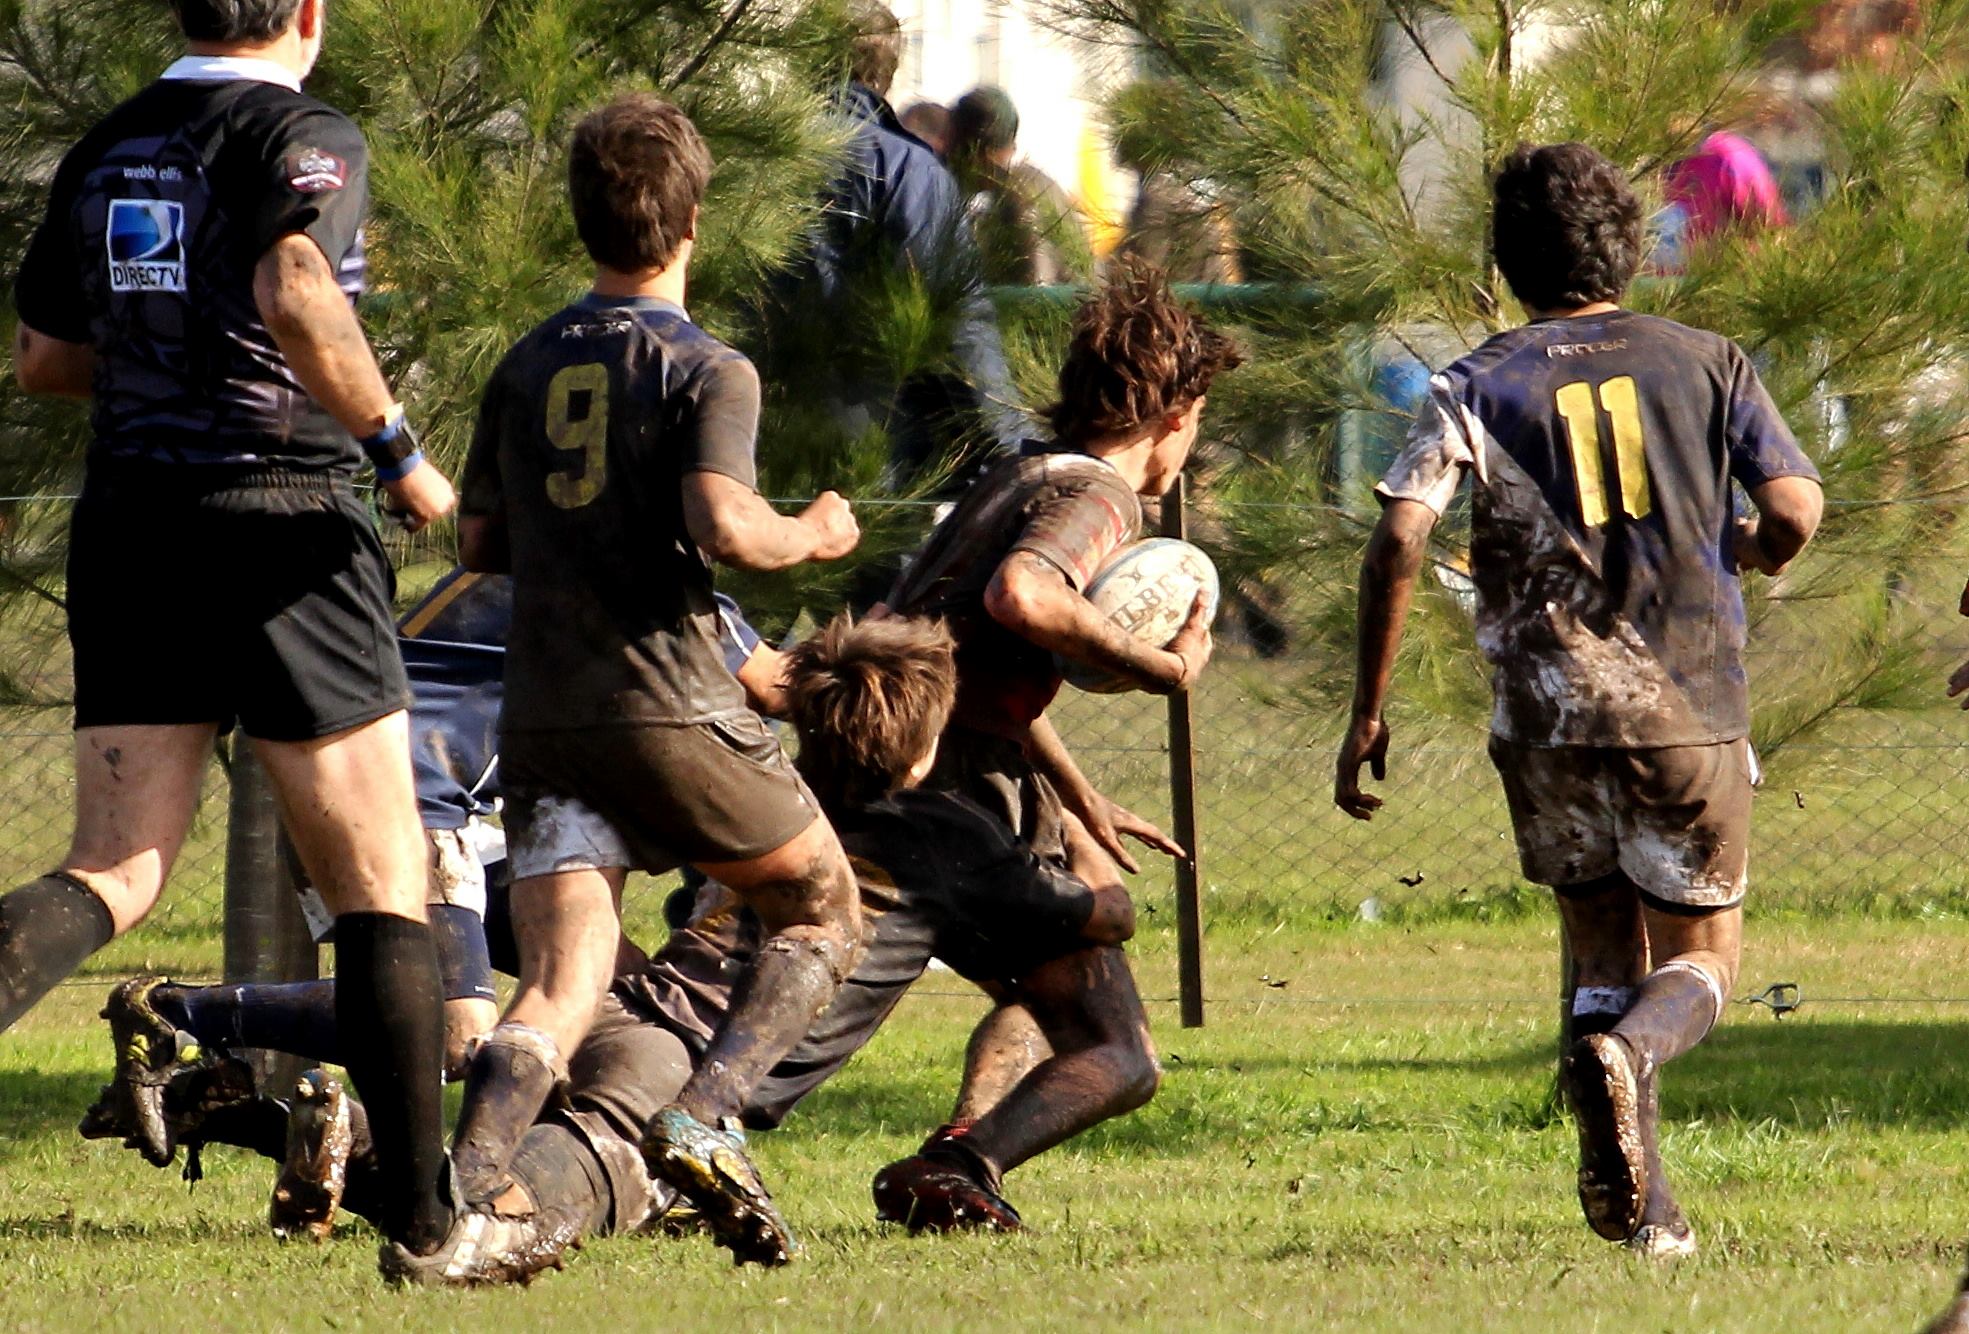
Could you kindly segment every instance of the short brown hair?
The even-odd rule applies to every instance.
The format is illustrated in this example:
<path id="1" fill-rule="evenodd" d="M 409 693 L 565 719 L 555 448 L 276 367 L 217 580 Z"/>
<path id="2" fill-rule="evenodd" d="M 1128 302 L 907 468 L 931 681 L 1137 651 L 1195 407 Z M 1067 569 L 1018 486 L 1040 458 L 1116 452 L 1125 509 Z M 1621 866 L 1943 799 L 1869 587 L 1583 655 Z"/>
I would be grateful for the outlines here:
<path id="1" fill-rule="evenodd" d="M 849 77 L 851 81 L 865 86 L 880 96 L 887 97 L 900 63 L 902 46 L 901 25 L 894 12 L 878 0 L 854 0 L 850 7 L 849 20 L 854 29 L 849 51 Z"/>
<path id="2" fill-rule="evenodd" d="M 1181 411 L 1206 394 L 1216 376 L 1239 365 L 1243 357 L 1233 342 L 1177 303 L 1162 272 L 1150 265 L 1125 263 L 1101 289 L 1082 304 L 1075 317 L 1071 343 L 1059 374 L 1059 400 L 1045 412 L 1057 440 L 1068 443 L 1082 442 L 1141 426 L 1171 412 Z"/>
<path id="3" fill-rule="evenodd" d="M 651 93 L 629 93 L 589 114 L 575 129 L 569 164 L 569 195 L 577 229 L 587 251 L 597 263 L 626 273 L 668 267 L 690 229 L 712 169 L 712 156 L 689 117 L 676 106 Z"/>
<path id="4" fill-rule="evenodd" d="M 797 766 L 825 808 L 868 804 L 900 785 L 941 734 L 953 707 L 956 687 L 954 640 L 941 622 L 917 618 L 890 617 L 859 622 L 843 612 L 817 634 L 790 649 L 784 669 L 789 714 L 800 740 Z"/>

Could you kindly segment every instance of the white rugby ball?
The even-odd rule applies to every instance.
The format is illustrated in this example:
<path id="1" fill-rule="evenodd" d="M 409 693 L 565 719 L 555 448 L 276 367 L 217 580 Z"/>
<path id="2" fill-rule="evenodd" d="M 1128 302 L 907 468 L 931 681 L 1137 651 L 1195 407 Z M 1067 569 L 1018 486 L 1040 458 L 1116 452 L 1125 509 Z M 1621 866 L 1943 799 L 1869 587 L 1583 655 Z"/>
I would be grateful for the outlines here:
<path id="1" fill-rule="evenodd" d="M 1165 648 L 1183 626 L 1199 591 L 1206 596 L 1206 619 L 1214 622 L 1219 600 L 1219 579 L 1213 563 L 1201 549 L 1181 539 L 1158 537 L 1140 541 L 1117 552 L 1096 574 L 1084 593 L 1107 620 L 1141 642 Z M 1134 688 L 1130 682 L 1087 665 L 1058 659 L 1065 680 L 1081 690 L 1097 693 L 1118 693 Z"/>

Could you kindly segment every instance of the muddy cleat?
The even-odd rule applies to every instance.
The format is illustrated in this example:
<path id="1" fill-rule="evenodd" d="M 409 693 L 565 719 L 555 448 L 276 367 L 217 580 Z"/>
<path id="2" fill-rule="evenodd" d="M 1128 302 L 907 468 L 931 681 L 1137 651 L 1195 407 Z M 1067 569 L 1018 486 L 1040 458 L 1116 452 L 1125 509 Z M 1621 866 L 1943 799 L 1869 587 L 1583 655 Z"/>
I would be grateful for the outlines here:
<path id="1" fill-rule="evenodd" d="M 1655 1260 L 1676 1260 L 1693 1257 L 1697 1252 L 1698 1246 L 1691 1227 L 1685 1220 L 1666 1223 L 1644 1223 L 1623 1244 L 1628 1251 Z"/>
<path id="2" fill-rule="evenodd" d="M 544 1270 L 564 1268 L 566 1252 L 577 1244 L 577 1232 L 571 1223 L 546 1221 L 540 1216 L 508 1217 L 472 1208 L 456 1213 L 451 1228 L 437 1249 L 426 1255 L 416 1255 L 396 1241 L 386 1242 L 379 1251 L 379 1270 L 391 1284 L 433 1287 L 469 1287 L 516 1283 L 526 1284 Z"/>
<path id="3" fill-rule="evenodd" d="M 148 976 L 129 979 L 113 989 L 100 1016 L 109 1022 L 115 1055 L 115 1075 L 96 1106 L 91 1108 L 80 1128 L 85 1137 L 104 1137 L 104 1127 L 114 1123 L 147 1160 L 158 1167 L 171 1163 L 177 1141 L 164 1105 L 165 1090 L 172 1078 L 199 1062 L 202 1052 L 195 1038 L 163 1020 L 150 1005 L 150 995 L 168 979 Z"/>
<path id="4" fill-rule="evenodd" d="M 644 1134 L 641 1151 L 651 1176 L 670 1185 L 694 1208 L 717 1244 L 731 1250 L 736 1264 L 754 1263 L 770 1267 L 788 1263 L 799 1247 L 746 1154 L 739 1134 L 705 1125 L 674 1104 L 657 1113 Z"/>
<path id="5" fill-rule="evenodd" d="M 274 1236 L 282 1241 L 302 1237 L 316 1241 L 327 1240 L 344 1191 L 352 1143 L 351 1116 L 348 1099 L 340 1084 L 319 1070 L 308 1070 L 298 1077 L 290 1109 L 285 1157 L 270 1199 L 269 1220 Z"/>
<path id="6" fill-rule="evenodd" d="M 175 1144 L 198 1141 L 206 1115 L 216 1110 L 249 1102 L 258 1097 L 252 1069 L 236 1057 L 206 1055 L 196 1064 L 173 1076 L 163 1091 L 162 1106 L 166 1125 Z M 77 1131 L 86 1139 L 123 1138 L 126 1147 L 140 1149 L 131 1101 L 125 1094 L 125 1085 L 115 1080 L 103 1086 L 93 1104 L 84 1112 Z"/>
<path id="7" fill-rule="evenodd" d="M 1021 1231 L 1023 1221 L 1010 1203 L 975 1177 L 956 1157 L 929 1152 L 902 1159 L 881 1169 L 873 1179 L 872 1190 L 878 1220 L 905 1224 L 912 1233 L 966 1230 Z"/>
<path id="8" fill-rule="evenodd" d="M 1593 1034 L 1576 1042 L 1566 1057 L 1565 1084 L 1579 1139 L 1578 1195 L 1586 1220 L 1599 1237 L 1625 1242 L 1640 1226 L 1646 1202 L 1646 1174 L 1638 1108 L 1639 1097 L 1634 1059 L 1624 1041 L 1611 1034 Z"/>

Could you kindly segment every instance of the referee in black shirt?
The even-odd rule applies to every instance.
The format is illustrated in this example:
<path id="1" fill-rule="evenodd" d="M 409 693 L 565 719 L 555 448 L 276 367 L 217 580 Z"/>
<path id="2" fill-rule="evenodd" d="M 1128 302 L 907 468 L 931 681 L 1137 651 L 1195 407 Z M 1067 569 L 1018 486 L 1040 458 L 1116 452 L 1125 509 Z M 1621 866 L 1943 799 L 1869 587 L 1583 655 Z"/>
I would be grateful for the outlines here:
<path id="1" fill-rule="evenodd" d="M 354 124 L 299 89 L 321 48 L 324 0 L 173 0 L 191 52 L 91 131 L 64 159 L 17 283 L 16 375 L 25 391 L 91 398 L 94 432 L 73 524 L 67 583 L 76 698 L 77 832 L 62 867 L 0 899 L 0 1031 L 156 901 L 190 825 L 217 731 L 236 724 L 255 741 L 308 874 L 337 916 L 337 1026 L 350 1036 L 347 1066 L 368 1107 L 383 1178 L 405 1188 L 390 1234 L 415 1252 L 431 1249 L 449 1228 L 440 1103 L 440 983 L 425 911 L 425 846 L 413 797 L 406 708 L 410 698 L 389 612 L 391 570 L 352 482 L 366 456 L 395 511 L 413 528 L 447 514 L 456 499 L 446 477 L 423 459 L 352 310 L 362 286 L 367 150 Z M 177 1054 L 134 1043 L 117 1057 L 137 1085 L 161 1083 Z M 156 1106 L 138 1103 L 131 1132 L 168 1156 L 168 1137 Z"/>

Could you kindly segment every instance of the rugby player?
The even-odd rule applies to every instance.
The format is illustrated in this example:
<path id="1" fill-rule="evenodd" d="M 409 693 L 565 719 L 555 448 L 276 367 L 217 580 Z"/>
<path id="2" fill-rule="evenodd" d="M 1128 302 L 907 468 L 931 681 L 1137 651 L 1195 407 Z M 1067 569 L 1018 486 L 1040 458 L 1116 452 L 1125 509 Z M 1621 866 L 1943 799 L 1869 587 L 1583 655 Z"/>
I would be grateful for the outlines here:
<path id="1" fill-rule="evenodd" d="M 959 1192 L 903 1201 L 895 1216 L 915 1230 L 1019 1227 L 1018 1215 L 995 1189 L 999 1175 L 1038 1152 L 1149 1100 L 1158 1078 L 1142 1012 L 1117 948 L 1133 932 L 1133 906 L 1118 882 L 1093 889 L 1015 841 L 1005 827 L 962 796 L 913 790 L 929 767 L 954 691 L 950 640 L 940 627 L 900 617 L 855 625 L 842 617 L 790 654 L 787 689 L 801 741 L 799 764 L 853 856 L 867 913 L 869 948 L 828 1011 L 751 1096 L 743 1118 L 749 1128 L 772 1128 L 870 1039 L 933 956 L 1033 1007 L 1057 1054 L 943 1156 L 966 1178 Z M 732 983 L 764 934 L 756 917 L 713 884 L 696 919 L 644 965 L 617 977 L 592 1032 L 572 1059 L 570 1088 L 527 1131 L 510 1169 L 512 1187 L 488 1208 L 511 1222 L 496 1225 L 464 1215 L 446 1245 L 405 1274 L 420 1283 L 467 1284 L 521 1280 L 553 1264 L 580 1235 L 631 1231 L 664 1214 L 673 1196 L 649 1178 L 637 1146 L 642 1126 L 685 1081 L 730 1003 Z M 363 1148 L 360 1118 L 338 1138 L 323 1137 L 307 1104 L 322 1086 L 307 1080 L 292 1116 L 274 1101 L 231 1092 L 215 1099 L 208 1080 L 181 1079 L 172 1096 L 185 1133 L 291 1160 L 335 1163 L 311 1172 L 322 1233 L 336 1192 L 354 1213 L 372 1208 L 374 1167 Z M 990 1176 L 989 1193 L 968 1184 L 973 1173 Z"/>
<path id="2" fill-rule="evenodd" d="M 519 972 L 510 924 L 504 834 L 487 821 L 499 808 L 497 721 L 512 603 L 510 579 L 455 569 L 399 621 L 398 633 L 411 690 L 411 748 L 419 815 L 429 844 L 427 908 L 433 924 L 444 1000 L 446 1076 L 460 1079 L 468 1051 L 498 1020 L 493 974 Z M 117 985 L 104 1010 L 118 1054 L 138 1045 L 156 1050 L 263 1049 L 297 1055 L 313 1063 L 343 1063 L 334 1010 L 334 980 L 184 986 L 146 975 Z M 724 660 L 759 712 L 774 715 L 785 707 L 778 673 L 783 655 L 763 642 L 731 599 L 718 593 Z M 117 1118 L 117 1109 L 155 1095 L 170 1067 L 119 1062 L 116 1080 L 83 1121 L 86 1137 L 132 1134 Z M 333 943 L 333 926 L 312 886 L 301 887 L 303 911 L 318 944 Z M 170 1145 L 156 1146 L 168 1162 Z"/>
<path id="3" fill-rule="evenodd" d="M 1232 343 L 1177 304 L 1159 272 L 1129 266 L 1079 308 L 1050 418 L 1053 438 L 992 467 L 961 499 L 901 574 L 885 605 L 893 613 L 944 619 L 957 639 L 958 696 L 929 785 L 969 796 L 1008 824 L 1040 857 L 1067 858 L 1069 826 L 1077 821 L 1087 832 L 1072 867 L 1091 883 L 1105 882 L 1105 856 L 1134 872 L 1121 833 L 1178 856 L 1182 850 L 1153 826 L 1100 795 L 1081 773 L 1044 713 L 1062 684 L 1059 658 L 1091 665 L 1154 694 L 1188 689 L 1208 662 L 1212 645 L 1202 598 L 1166 649 L 1143 644 L 1105 620 L 1082 594 L 1103 563 L 1141 533 L 1141 497 L 1166 495 L 1188 458 L 1211 382 L 1240 359 Z M 1017 1006 L 1000 1006 L 983 1020 L 971 1043 L 964 1086 L 950 1124 L 925 1146 L 926 1152 L 967 1127 L 1047 1050 L 1030 1017 Z M 892 1193 L 921 1163 L 909 1159 L 886 1169 L 879 1187 Z"/>
<path id="4" fill-rule="evenodd" d="M 366 1036 L 344 1056 L 375 1113 L 374 1133 L 391 1194 L 383 1229 L 410 1254 L 429 1247 L 450 1228 L 439 1101 L 442 1042 L 437 964 L 425 911 L 424 849 L 411 786 L 404 672 L 390 627 L 390 566 L 352 481 L 365 456 L 406 527 L 420 527 L 453 508 L 451 484 L 423 458 L 353 313 L 364 280 L 365 144 L 350 120 L 300 90 L 323 45 L 324 0 L 173 0 L 190 52 L 95 127 L 64 157 L 17 283 L 16 375 L 25 391 L 91 398 L 93 438 L 73 519 L 67 578 L 77 732 L 76 833 L 60 868 L 0 899 L 0 1030 L 10 1025 L 53 985 L 154 906 L 190 826 L 218 731 L 238 724 L 266 766 L 297 853 L 336 919 L 343 981 L 335 996 L 340 1027 Z M 153 1105 L 128 1109 L 148 1140 L 161 1136 Z M 166 1063 L 172 1052 L 130 1050 L 127 1064 Z"/>
<path id="5" fill-rule="evenodd" d="M 847 555 L 860 538 L 847 502 L 830 490 L 795 517 L 779 516 L 754 488 L 759 382 L 748 360 L 691 323 L 682 305 L 710 154 L 685 114 L 652 95 L 626 95 L 592 114 L 575 130 L 568 183 L 577 230 L 597 266 L 593 292 L 523 337 L 490 378 L 465 473 L 461 547 L 468 568 L 513 573 L 515 605 L 500 733 L 515 924 L 522 951 L 520 991 L 472 1063 L 453 1153 L 466 1199 L 482 1204 L 504 1191 L 510 1156 L 585 1034 L 614 970 L 619 895 L 628 870 L 662 871 L 686 862 L 728 886 L 758 913 L 769 932 L 698 1068 L 647 1131 L 651 1167 L 683 1190 L 741 1262 L 784 1263 L 792 1240 L 740 1145 L 719 1123 L 739 1113 L 751 1088 L 793 1047 L 853 968 L 862 939 L 854 880 L 838 839 L 722 661 L 709 560 L 760 571 Z"/>
<path id="6" fill-rule="evenodd" d="M 1370 820 L 1382 801 L 1360 791 L 1361 766 L 1384 778 L 1390 738 L 1383 711 L 1407 609 L 1432 530 L 1467 477 L 1473 492 L 1471 564 L 1477 591 L 1477 640 L 1495 669 L 1491 754 L 1501 774 L 1525 875 L 1554 889 L 1577 976 L 1561 1079 L 1579 1129 L 1579 1200 L 1597 1234 L 1660 1258 L 1694 1253 L 1695 1238 L 1662 1170 L 1658 1150 L 1658 1068 L 1701 1041 L 1720 1017 L 1738 969 L 1753 777 L 1739 571 L 1780 572 L 1813 536 L 1823 508 L 1818 480 L 1744 354 L 1727 339 L 1617 306 L 1642 257 L 1643 210 L 1620 171 L 1590 147 L 1573 143 L 1514 149 L 1494 178 L 1494 259 L 1530 318 L 1437 374 L 1405 448 L 1378 487 L 1384 508 L 1362 567 L 1354 717 L 1338 758 L 1335 801 L 1353 817 Z M 1738 514 L 1732 484 L 1745 488 L 1757 515 Z"/>

